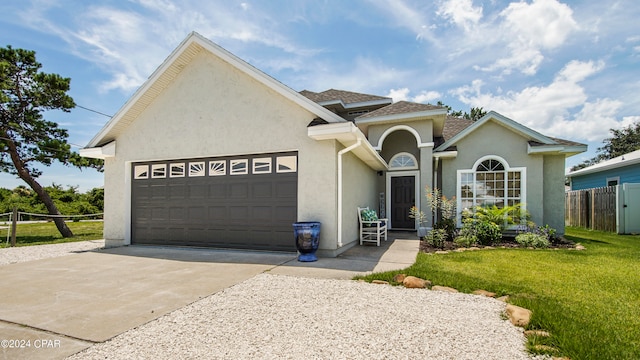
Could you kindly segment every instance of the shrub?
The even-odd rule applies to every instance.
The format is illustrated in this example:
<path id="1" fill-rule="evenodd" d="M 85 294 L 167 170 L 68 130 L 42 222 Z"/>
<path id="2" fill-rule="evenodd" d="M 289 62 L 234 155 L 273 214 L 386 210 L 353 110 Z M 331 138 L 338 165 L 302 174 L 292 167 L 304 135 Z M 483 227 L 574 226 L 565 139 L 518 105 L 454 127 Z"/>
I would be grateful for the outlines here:
<path id="1" fill-rule="evenodd" d="M 433 229 L 427 233 L 423 240 L 424 240 L 426 244 L 432 247 L 443 249 L 445 245 L 445 242 L 447 238 L 447 232 L 443 229 Z"/>
<path id="2" fill-rule="evenodd" d="M 487 246 L 487 245 L 491 245 L 499 241 L 503 237 L 499 226 L 492 222 L 476 218 L 466 218 L 464 221 L 463 226 L 460 232 L 460 236 L 474 236 L 480 244 Z"/>
<path id="3" fill-rule="evenodd" d="M 434 225 L 434 228 L 444 230 L 446 234 L 447 240 L 452 240 L 455 238 L 456 232 L 456 224 L 454 219 L 452 218 L 443 218 Z"/>
<path id="4" fill-rule="evenodd" d="M 543 235 L 531 232 L 526 232 L 517 235 L 515 240 L 519 245 L 523 247 L 546 248 L 550 246 L 550 241 Z"/>
<path id="5" fill-rule="evenodd" d="M 465 235 L 463 236 L 459 236 L 455 238 L 454 242 L 457 246 L 461 247 L 465 247 L 467 248 L 471 246 L 476 244 L 478 241 L 477 237 L 474 235 Z"/>

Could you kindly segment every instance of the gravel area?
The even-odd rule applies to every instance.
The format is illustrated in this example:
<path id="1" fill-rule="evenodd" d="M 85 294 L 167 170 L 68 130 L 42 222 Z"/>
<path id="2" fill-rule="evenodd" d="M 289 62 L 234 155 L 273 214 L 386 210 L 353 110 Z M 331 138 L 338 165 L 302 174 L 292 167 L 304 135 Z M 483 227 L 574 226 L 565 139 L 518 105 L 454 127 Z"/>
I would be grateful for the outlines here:
<path id="1" fill-rule="evenodd" d="M 345 280 L 314 279 L 272 275 L 264 273 L 122 334 L 104 343 L 97 344 L 68 359 L 193 359 L 197 358 L 222 359 L 449 359 L 533 359 L 525 351 L 525 339 L 522 329 L 515 327 L 502 316 L 506 304 L 493 299 L 467 294 L 455 294 L 419 289 L 410 289 Z"/>
<path id="2" fill-rule="evenodd" d="M 4 248 L 0 249 L 0 265 L 4 265 L 23 262 L 68 255 L 75 253 L 89 251 L 104 247 L 104 240 L 92 240 L 88 241 L 84 241 L 45 245 L 15 247 Z"/>

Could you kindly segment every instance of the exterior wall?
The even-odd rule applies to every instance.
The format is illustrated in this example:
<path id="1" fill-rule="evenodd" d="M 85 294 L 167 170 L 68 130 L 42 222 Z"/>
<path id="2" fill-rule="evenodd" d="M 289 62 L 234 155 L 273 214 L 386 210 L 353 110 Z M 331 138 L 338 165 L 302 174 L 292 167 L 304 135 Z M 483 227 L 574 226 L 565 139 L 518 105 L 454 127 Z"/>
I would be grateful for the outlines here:
<path id="1" fill-rule="evenodd" d="M 578 190 L 594 188 L 607 186 L 607 178 L 620 177 L 619 184 L 628 183 L 640 183 L 640 165 L 636 164 L 631 165 L 599 172 L 577 176 L 571 178 L 571 190 Z"/>
<path id="2" fill-rule="evenodd" d="M 359 228 L 357 211 L 357 207 L 364 207 L 368 206 L 372 209 L 378 211 L 378 193 L 376 189 L 378 178 L 377 172 L 370 168 L 351 153 L 343 154 L 343 190 L 342 237 L 343 247 L 348 248 L 350 244 L 354 246 L 359 237 Z"/>
<path id="3" fill-rule="evenodd" d="M 547 224 L 556 230 L 558 234 L 564 234 L 565 222 L 564 216 L 565 204 L 564 177 L 565 165 L 565 155 L 557 155 L 555 156 L 544 156 L 544 172 L 543 179 L 544 183 L 543 210 L 543 221 L 536 224 L 541 225 Z"/>
<path id="4" fill-rule="evenodd" d="M 457 185 L 457 170 L 472 169 L 476 161 L 485 155 L 496 155 L 507 161 L 509 168 L 526 167 L 526 208 L 530 213 L 533 221 L 540 225 L 544 223 L 543 211 L 544 175 L 543 156 L 528 156 L 527 151 L 528 140 L 491 120 L 461 140 L 457 144 L 457 157 L 452 159 L 441 159 L 442 180 L 440 184 L 443 194 L 449 198 L 456 195 Z M 560 174 L 564 174 L 563 168 Z"/>
<path id="5" fill-rule="evenodd" d="M 130 162 L 137 161 L 245 154 L 291 150 L 298 150 L 298 221 L 321 221 L 322 225 L 320 249 L 336 249 L 336 217 L 336 145 L 335 141 L 315 141 L 307 136 L 307 125 L 315 116 L 243 73 L 209 53 L 200 53 L 129 127 L 125 133 L 116 139 L 117 144 L 116 157 L 107 161 L 105 165 L 105 236 L 109 244 L 124 244 L 129 241 L 130 213 Z"/>
<path id="6" fill-rule="evenodd" d="M 373 146 L 377 146 L 383 134 L 389 129 L 401 125 L 408 126 L 416 130 L 419 135 L 422 142 L 433 142 L 433 122 L 430 120 L 423 120 L 421 121 L 413 121 L 398 123 L 391 123 L 375 125 L 370 125 L 368 128 L 368 135 L 367 137 L 369 141 Z M 414 142 L 416 138 L 412 135 Z"/>

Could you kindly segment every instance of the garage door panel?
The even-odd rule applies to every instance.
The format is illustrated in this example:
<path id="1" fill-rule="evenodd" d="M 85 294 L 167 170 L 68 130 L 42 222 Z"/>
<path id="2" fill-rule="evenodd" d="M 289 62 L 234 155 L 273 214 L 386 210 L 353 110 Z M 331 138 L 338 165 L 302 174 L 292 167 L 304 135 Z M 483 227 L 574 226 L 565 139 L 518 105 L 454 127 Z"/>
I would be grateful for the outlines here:
<path id="1" fill-rule="evenodd" d="M 132 244 L 154 244 L 188 246 L 210 246 L 228 248 L 288 251 L 295 251 L 291 225 L 297 219 L 297 153 L 275 153 L 217 158 L 176 160 L 133 164 L 132 178 Z M 277 172 L 280 157 L 285 158 L 287 167 L 282 167 L 286 172 Z"/>

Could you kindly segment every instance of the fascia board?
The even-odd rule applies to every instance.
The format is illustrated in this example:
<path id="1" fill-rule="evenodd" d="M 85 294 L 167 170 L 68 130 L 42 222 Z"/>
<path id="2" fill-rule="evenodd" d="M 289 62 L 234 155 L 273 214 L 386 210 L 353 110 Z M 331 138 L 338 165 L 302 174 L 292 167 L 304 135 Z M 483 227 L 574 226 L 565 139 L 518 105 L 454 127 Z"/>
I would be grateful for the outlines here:
<path id="1" fill-rule="evenodd" d="M 411 119 L 415 119 L 434 116 L 441 115 L 446 115 L 446 109 L 441 110 L 439 109 L 437 110 L 431 110 L 419 112 L 406 113 L 389 115 L 371 117 L 367 118 L 356 118 L 356 122 L 359 124 L 366 124 L 384 122 L 389 122 L 406 121 Z"/>
<path id="2" fill-rule="evenodd" d="M 116 142 L 113 141 L 100 147 L 84 148 L 79 150 L 79 154 L 83 157 L 89 158 L 104 159 L 112 157 L 115 157 L 116 146 Z"/>
<path id="3" fill-rule="evenodd" d="M 441 151 L 437 152 L 434 152 L 433 155 L 434 158 L 456 158 L 458 154 L 458 152 L 456 151 Z"/>
<path id="4" fill-rule="evenodd" d="M 574 172 L 567 173 L 566 177 L 572 177 L 580 175 L 585 175 L 595 173 L 627 166 L 638 164 L 640 164 L 640 158 L 636 158 L 628 160 L 621 160 L 617 162 L 612 162 L 604 164 L 602 163 L 593 165 L 589 167 L 578 170 Z"/>
<path id="5" fill-rule="evenodd" d="M 88 144 L 87 148 L 95 147 L 117 124 L 124 116 L 142 97 L 154 84 L 173 64 L 180 56 L 192 43 L 196 43 L 208 51 L 290 100 L 299 105 L 305 109 L 329 122 L 341 122 L 346 121 L 334 113 L 305 97 L 224 49 L 196 32 L 191 32 L 172 52 L 167 58 L 136 91 Z"/>
<path id="6" fill-rule="evenodd" d="M 389 169 L 387 163 L 378 153 L 367 140 L 365 135 L 351 122 L 319 125 L 308 128 L 308 136 L 315 140 L 336 140 L 346 147 L 350 146 L 360 140 L 362 145 L 351 151 L 372 169 L 380 171 Z"/>
<path id="7" fill-rule="evenodd" d="M 562 145 L 540 146 L 532 146 L 528 143 L 528 154 L 564 154 L 570 156 L 576 155 L 576 154 L 584 152 L 587 150 L 587 146 L 566 146 Z"/>

